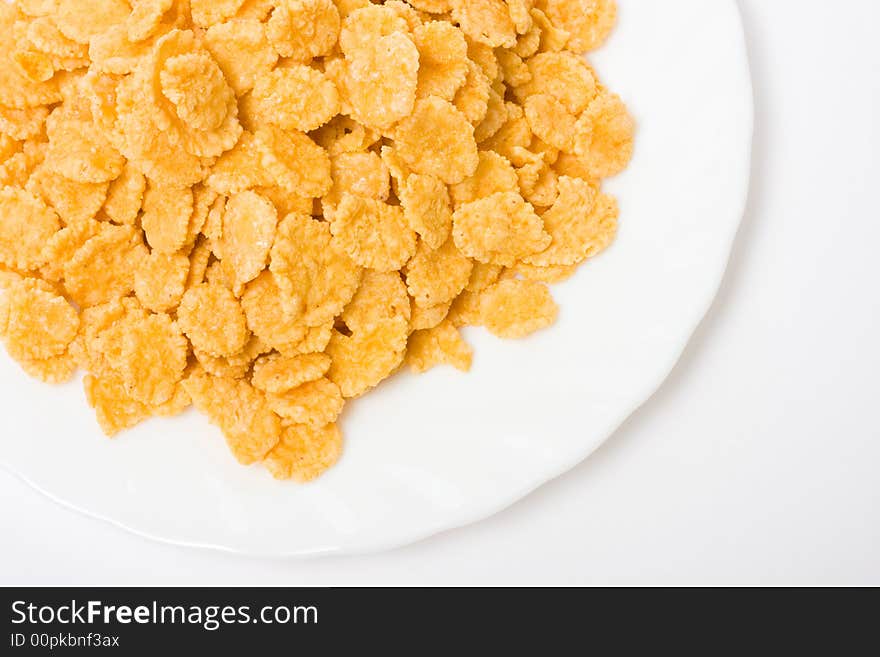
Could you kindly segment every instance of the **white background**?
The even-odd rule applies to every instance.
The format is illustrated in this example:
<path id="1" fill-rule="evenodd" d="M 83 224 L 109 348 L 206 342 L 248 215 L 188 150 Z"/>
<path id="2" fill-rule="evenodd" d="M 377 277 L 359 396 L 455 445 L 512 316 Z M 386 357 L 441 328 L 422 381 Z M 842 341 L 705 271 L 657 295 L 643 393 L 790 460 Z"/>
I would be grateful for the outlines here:
<path id="1" fill-rule="evenodd" d="M 741 0 L 756 91 L 756 134 L 751 199 L 721 293 L 675 371 L 659 393 L 588 461 L 494 518 L 402 549 L 374 556 L 301 560 L 258 560 L 155 544 L 58 507 L 7 473 L 0 472 L 0 584 L 349 584 L 880 584 L 880 43 L 876 38 L 880 4 L 872 0 Z"/>

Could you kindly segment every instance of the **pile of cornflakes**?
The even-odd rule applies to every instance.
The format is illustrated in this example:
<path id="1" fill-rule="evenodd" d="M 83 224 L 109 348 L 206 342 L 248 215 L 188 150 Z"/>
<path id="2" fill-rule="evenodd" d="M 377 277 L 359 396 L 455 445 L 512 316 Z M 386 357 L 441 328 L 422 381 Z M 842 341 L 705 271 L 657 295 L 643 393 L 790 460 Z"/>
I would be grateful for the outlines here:
<path id="1" fill-rule="evenodd" d="M 19 0 L 0 4 L 0 284 L 0 332 L 9 353 L 29 375 L 58 384 L 85 369 L 84 390 L 103 430 L 110 436 L 154 416 L 173 416 L 193 405 L 222 429 L 233 455 L 243 464 L 262 462 L 274 477 L 310 481 L 338 461 L 343 445 L 337 421 L 347 400 L 362 396 L 406 364 L 417 373 L 444 363 L 468 371 L 473 354 L 459 330 L 478 325 L 503 338 L 520 338 L 554 323 L 558 311 L 548 287 L 609 246 L 617 230 L 616 200 L 600 191 L 600 181 L 623 170 L 632 155 L 634 124 L 621 100 L 602 85 L 582 54 L 602 44 L 616 22 L 615 0 Z"/>

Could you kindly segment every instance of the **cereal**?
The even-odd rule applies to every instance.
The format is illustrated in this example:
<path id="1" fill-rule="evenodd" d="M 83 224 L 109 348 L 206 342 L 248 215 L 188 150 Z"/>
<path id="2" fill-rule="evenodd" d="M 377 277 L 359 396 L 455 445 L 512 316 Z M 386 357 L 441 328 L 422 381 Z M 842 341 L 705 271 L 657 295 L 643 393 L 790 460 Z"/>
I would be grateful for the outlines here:
<path id="1" fill-rule="evenodd" d="M 277 211 L 272 203 L 258 194 L 248 191 L 232 197 L 227 202 L 223 216 L 222 238 L 218 246 L 224 264 L 228 264 L 234 288 L 239 289 L 252 280 L 266 267 L 270 249 L 274 242 L 278 222 Z"/>
<path id="2" fill-rule="evenodd" d="M 183 331 L 195 348 L 217 357 L 224 357 L 234 355 L 243 349 L 249 337 L 245 315 L 238 301 L 230 291 L 218 285 L 210 284 L 203 284 L 189 290 L 185 293 L 178 309 L 178 320 Z"/>
<path id="3" fill-rule="evenodd" d="M 448 364 L 462 371 L 469 371 L 472 363 L 473 350 L 462 338 L 458 329 L 449 321 L 444 321 L 437 326 L 424 330 L 415 331 L 409 338 L 406 361 L 414 373 L 423 373 L 438 365 Z"/>
<path id="4" fill-rule="evenodd" d="M 479 163 L 473 174 L 458 184 L 451 186 L 451 195 L 456 207 L 487 197 L 499 192 L 511 192 L 516 190 L 518 185 L 517 173 L 507 158 L 493 151 L 482 151 L 479 155 Z"/>
<path id="5" fill-rule="evenodd" d="M 49 285 L 34 279 L 24 279 L 7 290 L 0 313 L 0 333 L 10 355 L 19 360 L 37 360 L 49 358 L 63 354 L 76 335 L 79 327 L 79 317 L 75 309 Z"/>
<path id="6" fill-rule="evenodd" d="M 546 52 L 537 54 L 526 62 L 530 75 L 530 80 L 525 84 L 514 89 L 515 94 L 521 100 L 536 94 L 548 94 L 560 101 L 571 114 L 578 115 L 586 108 L 596 95 L 596 82 L 593 73 L 583 59 L 566 52 Z"/>
<path id="7" fill-rule="evenodd" d="M 336 44 L 340 29 L 340 15 L 332 0 L 282 0 L 276 2 L 267 25 L 268 36 L 278 53 L 282 56 L 305 62 L 317 57 L 329 54 Z"/>
<path id="8" fill-rule="evenodd" d="M 541 253 L 524 258 L 525 263 L 538 266 L 564 266 L 578 264 L 584 260 L 592 253 L 598 252 L 600 244 L 610 241 L 604 234 L 616 227 L 616 220 L 612 223 L 606 215 L 606 207 L 597 203 L 598 192 L 582 179 L 563 176 L 559 182 L 559 198 L 543 216 L 545 228 L 552 236 L 552 241 L 549 247 Z"/>
<path id="9" fill-rule="evenodd" d="M 266 395 L 270 407 L 282 420 L 283 424 L 294 424 L 307 425 L 313 428 L 319 428 L 335 421 L 343 409 L 344 400 L 338 386 L 327 378 L 322 377 L 281 393 L 270 393 Z"/>
<path id="10" fill-rule="evenodd" d="M 265 150 L 262 162 L 278 186 L 298 195 L 319 198 L 328 193 L 332 185 L 330 156 L 306 135 L 299 132 L 286 131 L 273 127 L 267 127 L 256 134 L 257 139 Z"/>
<path id="11" fill-rule="evenodd" d="M 411 309 L 410 329 L 412 332 L 434 328 L 444 320 L 448 315 L 453 302 L 427 307 L 422 307 L 413 302 Z"/>
<path id="12" fill-rule="evenodd" d="M 223 21 L 236 15 L 241 8 L 245 0 L 190 0 L 193 22 L 201 27 L 206 28 Z"/>
<path id="13" fill-rule="evenodd" d="M 604 178 L 618 174 L 627 166 L 633 154 L 634 122 L 620 98 L 614 94 L 601 93 L 593 100 L 578 121 L 580 130 L 589 135 L 589 139 L 586 145 L 576 152 L 583 160 L 591 176 L 595 178 Z"/>
<path id="14" fill-rule="evenodd" d="M 473 262 L 459 251 L 452 239 L 448 239 L 446 243 L 438 249 L 434 249 L 422 242 L 406 269 L 406 280 L 408 291 L 418 306 L 429 307 L 450 302 L 461 293 L 468 284 L 473 267 Z"/>
<path id="15" fill-rule="evenodd" d="M 41 265 L 41 255 L 44 244 L 61 226 L 57 214 L 40 200 L 23 190 L 7 187 L 0 190 L 0 250 L 0 264 L 25 270 L 35 268 Z"/>
<path id="16" fill-rule="evenodd" d="M 460 87 L 464 84 L 469 68 L 469 61 L 467 57 L 467 43 L 461 30 L 449 23 L 442 21 L 432 21 L 419 25 L 413 32 L 413 40 L 420 53 L 420 66 L 418 76 L 417 97 L 424 98 L 432 95 L 451 101 Z"/>
<path id="17" fill-rule="evenodd" d="M 332 156 L 331 169 L 333 181 L 333 186 L 330 192 L 322 198 L 325 215 L 332 214 L 332 210 L 340 201 L 344 193 L 348 192 L 360 197 L 386 201 L 390 196 L 390 171 L 379 155 L 372 151 L 350 153 L 345 152 Z"/>
<path id="18" fill-rule="evenodd" d="M 41 259 L 45 263 L 39 270 L 41 275 L 45 280 L 56 283 L 63 282 L 65 265 L 86 242 L 100 233 L 105 224 L 92 219 L 85 219 L 70 224 L 57 232 L 47 241 L 43 249 Z"/>
<path id="19" fill-rule="evenodd" d="M 185 291 L 185 286 L 190 270 L 190 259 L 182 254 L 167 254 L 155 251 L 143 259 L 135 273 L 134 286 L 134 291 L 138 299 L 146 309 L 156 312 L 166 312 L 174 309 L 179 305 Z"/>
<path id="20" fill-rule="evenodd" d="M 49 141 L 49 149 L 45 160 L 51 164 L 56 172 L 71 180 L 86 183 L 99 183 L 108 182 L 119 176 L 124 165 L 124 159 L 120 153 L 114 149 L 93 123 L 65 118 L 56 110 L 47 120 L 46 124 Z"/>
<path id="21" fill-rule="evenodd" d="M 146 185 L 146 178 L 135 168 L 129 164 L 124 167 L 120 176 L 110 184 L 104 207 L 107 216 L 115 223 L 133 225 L 142 207 Z"/>
<path id="22" fill-rule="evenodd" d="M 547 286 L 573 277 L 581 264 L 605 250 L 617 235 L 617 200 L 602 191 L 602 179 L 621 172 L 633 156 L 635 124 L 621 99 L 607 89 L 581 54 L 600 46 L 617 20 L 613 0 L 64 0 L 0 1 L 0 338 L 22 371 L 46 383 L 62 383 L 84 368 L 83 390 L 108 437 L 155 416 L 176 415 L 192 404 L 221 429 L 232 455 L 244 465 L 261 462 L 274 478 L 310 482 L 336 463 L 344 445 L 338 421 L 346 401 L 363 395 L 405 366 L 420 373 L 445 364 L 467 372 L 475 355 L 462 336 L 463 328 L 478 325 L 503 338 L 520 338 L 552 324 L 559 312 Z"/>
<path id="23" fill-rule="evenodd" d="M 323 377 L 329 369 L 332 360 L 325 354 L 319 353 L 287 357 L 280 354 L 275 354 L 261 358 L 254 365 L 252 384 L 258 389 L 271 393 L 283 393 Z"/>
<path id="24" fill-rule="evenodd" d="M 409 176 L 398 192 L 405 217 L 411 229 L 417 233 L 430 248 L 438 248 L 444 244 L 451 233 L 452 223 L 452 213 L 448 188 L 439 179 L 432 176 L 414 174 Z"/>
<path id="25" fill-rule="evenodd" d="M 339 316 L 355 294 L 361 281 L 362 270 L 332 237 L 330 225 L 303 215 L 290 214 L 281 222 L 271 256 L 272 286 L 277 285 L 289 298 L 297 300 L 302 322 L 305 327 L 319 327 Z M 283 341 L 282 344 L 299 343 L 304 335 L 291 340 Z"/>
<path id="26" fill-rule="evenodd" d="M 344 47 L 345 58 L 340 61 L 341 69 L 338 75 L 331 74 L 352 117 L 371 127 L 383 130 L 391 128 L 396 122 L 409 116 L 413 110 L 418 84 L 419 52 L 409 35 L 401 31 L 397 31 L 364 42 L 355 49 L 346 52 Z"/>
<path id="27" fill-rule="evenodd" d="M 482 316 L 488 330 L 497 336 L 510 339 L 522 338 L 552 324 L 555 320 L 558 313 L 558 309 L 546 285 L 534 282 L 516 279 L 509 279 L 500 282 L 486 290 L 482 302 Z"/>
<path id="28" fill-rule="evenodd" d="M 582 53 L 596 48 L 602 44 L 614 27 L 617 11 L 616 0 L 542 0 L 547 16 L 552 23 L 570 34 L 566 45 L 573 53 Z"/>
<path id="29" fill-rule="evenodd" d="M 337 462 L 342 452 L 342 434 L 335 423 L 316 429 L 303 425 L 294 425 L 283 429 L 279 443 L 266 457 L 265 464 L 272 476 L 279 480 L 292 479 L 300 483 L 306 483 L 315 479 Z"/>
<path id="30" fill-rule="evenodd" d="M 271 70 L 278 60 L 278 54 L 269 42 L 264 24 L 258 21 L 248 20 L 236 20 L 213 25 L 206 32 L 206 46 L 216 60 L 233 90 L 240 96 L 252 89 L 258 76 Z"/>
<path id="31" fill-rule="evenodd" d="M 395 142 L 401 158 L 414 172 L 435 176 L 448 184 L 456 184 L 473 173 L 478 163 L 478 151 L 473 135 L 473 128 L 462 113 L 448 102 L 436 97 L 429 98 L 418 101 L 411 116 L 404 119 L 397 127 L 395 133 Z"/>
<path id="32" fill-rule="evenodd" d="M 6 134 L 13 139 L 22 141 L 36 137 L 42 133 L 46 119 L 49 113 L 48 109 L 44 107 L 29 109 L 21 109 L 0 107 L 0 133 Z"/>
<path id="33" fill-rule="evenodd" d="M 158 186 L 150 185 L 145 194 L 143 204 L 143 213 L 141 217 L 141 223 L 148 243 L 152 249 L 165 253 L 175 253 L 186 243 L 190 219 L 193 213 L 193 194 L 191 189 L 187 187 Z"/>
<path id="34" fill-rule="evenodd" d="M 516 42 L 516 27 L 511 17 L 507 3 L 503 0 L 451 0 L 453 19 L 461 25 L 463 31 L 476 41 L 492 47 L 513 47 Z"/>
<path id="35" fill-rule="evenodd" d="M 105 183 L 83 183 L 70 180 L 41 164 L 33 171 L 25 188 L 43 199 L 58 215 L 62 222 L 69 225 L 78 223 L 93 218 L 101 208 L 107 197 L 109 184 Z"/>
<path id="36" fill-rule="evenodd" d="M 255 119 L 262 123 L 271 123 L 287 130 L 312 131 L 325 124 L 339 113 L 340 105 L 339 95 L 335 85 L 323 73 L 305 65 L 294 65 L 289 67 L 268 72 L 257 77 L 252 96 L 257 112 Z"/>
<path id="37" fill-rule="evenodd" d="M 162 18 L 172 7 L 175 0 L 131 0 L 132 10 L 126 22 L 128 38 L 133 42 L 141 42 L 152 36 L 159 28 Z"/>
<path id="38" fill-rule="evenodd" d="M 516 192 L 499 192 L 482 199 L 465 204 L 455 212 L 453 217 L 454 225 L 453 234 L 456 246 L 467 256 L 483 263 L 511 266 L 517 260 L 542 251 L 548 247 L 552 238 L 543 230 L 543 223 L 532 207 Z"/>
<path id="39" fill-rule="evenodd" d="M 406 221 L 401 207 L 387 204 L 381 201 L 359 197 L 346 193 L 337 209 L 333 214 L 330 226 L 334 239 L 358 265 L 380 271 L 396 271 L 403 267 L 414 253 L 416 246 L 416 237 Z"/>
<path id="40" fill-rule="evenodd" d="M 127 392 L 131 398 L 149 405 L 160 405 L 171 399 L 186 367 L 189 346 L 177 326 L 166 313 L 150 314 L 126 326 L 118 365 L 114 363 L 114 368 L 121 376 Z"/>
<path id="41" fill-rule="evenodd" d="M 279 443 L 281 433 L 281 420 L 269 407 L 264 395 L 244 381 L 216 376 L 196 371 L 182 383 L 191 397 L 195 407 L 222 429 L 229 447 L 236 459 L 245 466 L 260 461 Z"/>

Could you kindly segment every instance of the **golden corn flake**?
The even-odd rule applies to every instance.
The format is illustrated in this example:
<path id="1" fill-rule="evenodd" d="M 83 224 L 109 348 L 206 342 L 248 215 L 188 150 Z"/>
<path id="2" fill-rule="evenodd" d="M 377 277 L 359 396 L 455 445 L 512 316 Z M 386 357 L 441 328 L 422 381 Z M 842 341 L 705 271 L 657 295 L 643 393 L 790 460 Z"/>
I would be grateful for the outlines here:
<path id="1" fill-rule="evenodd" d="M 265 462 L 267 469 L 276 479 L 283 480 L 291 479 L 300 483 L 306 483 L 314 480 L 335 464 L 341 456 L 343 443 L 341 431 L 335 423 L 317 429 L 304 425 L 295 425 L 283 428 L 279 442 L 266 456 Z"/>
<path id="2" fill-rule="evenodd" d="M 510 266 L 517 260 L 542 251 L 548 247 L 552 238 L 543 230 L 543 223 L 532 207 L 518 193 L 500 192 L 462 206 L 453 214 L 454 223 L 453 234 L 456 245 L 462 253 L 480 262 Z"/>
<path id="3" fill-rule="evenodd" d="M 550 284 L 556 284 L 561 283 L 571 278 L 577 271 L 579 265 L 558 265 L 538 266 L 521 262 L 516 264 L 516 273 L 520 275 L 526 280 Z"/>
<path id="4" fill-rule="evenodd" d="M 245 0 L 190 0 L 193 22 L 201 27 L 207 28 L 216 23 L 221 22 L 236 15 L 243 5 Z"/>
<path id="5" fill-rule="evenodd" d="M 420 25 L 413 30 L 413 40 L 420 53 L 420 65 L 418 75 L 417 97 L 424 98 L 432 95 L 451 101 L 460 87 L 464 84 L 468 71 L 467 43 L 461 30 L 444 21 L 432 21 Z"/>
<path id="6" fill-rule="evenodd" d="M 448 184 L 456 184 L 474 173 L 479 161 L 477 148 L 473 133 L 473 127 L 462 113 L 448 102 L 436 97 L 431 97 L 418 101 L 412 115 L 402 120 L 395 130 L 395 145 L 403 161 L 415 172 L 435 176 Z"/>
<path id="7" fill-rule="evenodd" d="M 545 228 L 552 236 L 552 241 L 549 247 L 541 253 L 524 258 L 525 262 L 536 266 L 570 265 L 577 264 L 585 260 L 597 242 L 604 242 L 602 231 L 608 229 L 607 221 L 603 227 L 603 219 L 601 211 L 594 211 L 598 194 L 595 188 L 583 180 L 563 176 L 559 182 L 559 198 L 543 216 Z"/>
<path id="8" fill-rule="evenodd" d="M 419 246 L 415 255 L 408 264 L 406 270 L 406 281 L 409 294 L 419 306 L 430 307 L 450 302 L 461 293 L 468 284 L 473 267 L 473 261 L 461 253 L 456 246 L 454 240 L 450 238 L 440 249 L 433 249 L 423 242 Z"/>
<path id="9" fill-rule="evenodd" d="M 340 318 L 345 327 L 350 331 L 356 332 L 367 328 L 380 321 L 400 317 L 410 320 L 410 306 L 406 288 L 399 274 L 367 271 L 364 276 L 355 296 L 345 309 Z"/>
<path id="10" fill-rule="evenodd" d="M 97 420 L 101 428 L 108 437 L 112 437 L 124 430 L 135 426 L 150 417 L 152 413 L 146 405 L 129 397 L 121 378 L 117 375 L 111 374 L 100 376 L 94 376 L 90 374 L 84 377 L 83 382 L 86 398 L 90 406 L 95 410 Z"/>
<path id="11" fill-rule="evenodd" d="M 368 128 L 351 117 L 339 115 L 316 131 L 311 134 L 316 142 L 329 152 L 332 157 L 344 153 L 358 153 L 364 151 L 377 142 L 381 135 L 375 130 Z"/>
<path id="12" fill-rule="evenodd" d="M 587 136 L 584 132 L 579 130 L 577 117 L 570 113 L 560 101 L 548 94 L 536 94 L 527 98 L 525 102 L 525 116 L 532 133 L 543 141 L 558 149 L 566 152 L 573 153 L 583 148 L 583 143 Z"/>
<path id="13" fill-rule="evenodd" d="M 17 360 L 35 360 L 51 358 L 64 353 L 77 334 L 79 326 L 79 316 L 75 309 L 49 285 L 33 279 L 25 279 L 10 287 L 3 298 L 0 313 L 0 333 L 10 355 Z"/>
<path id="14" fill-rule="evenodd" d="M 113 367 L 121 376 L 127 392 L 132 398 L 145 404 L 154 405 L 163 404 L 172 398 L 186 368 L 189 345 L 177 326 L 166 313 L 157 313 L 148 315 L 128 326 L 120 355 L 120 362 Z"/>
<path id="15" fill-rule="evenodd" d="M 194 406 L 222 430 L 228 445 L 235 458 L 243 465 L 248 465 L 262 460 L 279 443 L 281 432 L 281 420 L 269 407 L 264 394 L 256 390 L 245 381 L 210 375 L 202 371 L 196 371 L 184 381 L 183 386 L 192 398 Z"/>
<path id="16" fill-rule="evenodd" d="M 224 357 L 217 357 L 194 348 L 193 352 L 197 360 L 207 372 L 215 376 L 236 379 L 245 379 L 256 359 L 272 350 L 257 337 L 253 337 L 242 351 L 232 356 Z"/>
<path id="17" fill-rule="evenodd" d="M 0 189 L 0 245 L 0 264 L 24 270 L 33 269 L 41 265 L 41 256 L 44 245 L 61 227 L 57 214 L 40 200 L 23 190 L 10 187 Z"/>
<path id="18" fill-rule="evenodd" d="M 419 52 L 409 35 L 401 31 L 396 31 L 384 36 L 380 36 L 361 44 L 355 49 L 345 52 L 345 59 L 340 61 L 342 67 L 337 76 L 333 70 L 327 70 L 336 83 L 343 100 L 344 106 L 353 117 L 366 125 L 382 130 L 388 130 L 398 121 L 410 115 L 415 102 L 418 83 Z"/>
<path id="19" fill-rule="evenodd" d="M 319 222 L 308 216 L 293 214 L 287 216 L 279 226 L 275 243 L 271 252 L 271 281 L 267 280 L 256 288 L 264 287 L 268 290 L 277 285 L 283 292 L 283 298 L 296 301 L 296 311 L 291 310 L 291 316 L 298 314 L 304 327 L 319 327 L 333 321 L 343 310 L 355 294 L 361 281 L 362 270 L 331 235 L 331 226 L 326 222 Z M 268 340 L 280 350 L 285 346 L 292 348 L 306 336 L 301 336 L 286 340 Z"/>
<path id="20" fill-rule="evenodd" d="M 243 349 L 249 337 L 245 315 L 238 301 L 229 290 L 219 285 L 204 284 L 188 290 L 185 294 L 178 309 L 178 321 L 183 331 L 195 347 L 211 355 L 220 357 L 234 355 Z"/>
<path id="21" fill-rule="evenodd" d="M 437 177 L 414 174 L 409 176 L 397 192 L 409 227 L 419 235 L 424 243 L 431 248 L 437 249 L 444 244 L 451 234 L 452 222 L 452 213 L 448 188 Z"/>
<path id="22" fill-rule="evenodd" d="M 633 155 L 635 123 L 620 98 L 614 94 L 600 93 L 590 104 L 578 120 L 578 129 L 590 138 L 575 152 L 585 163 L 591 176 L 595 178 L 603 178 L 613 176 L 621 172 L 628 164 Z"/>
<path id="23" fill-rule="evenodd" d="M 144 258 L 135 273 L 134 290 L 138 299 L 145 308 L 155 312 L 167 312 L 177 307 L 183 296 L 191 265 L 188 257 L 182 254 L 168 254 L 155 251 L 148 256 Z"/>
<path id="24" fill-rule="evenodd" d="M 492 47 L 513 47 L 516 43 L 516 27 L 511 17 L 507 3 L 503 0 L 452 0 L 452 16 L 455 21 L 460 24 L 463 31 L 474 40 Z"/>
<path id="25" fill-rule="evenodd" d="M 149 185 L 144 197 L 141 222 L 147 241 L 152 249 L 165 253 L 176 253 L 186 242 L 190 219 L 193 213 L 193 191 L 188 187 L 174 187 Z"/>
<path id="26" fill-rule="evenodd" d="M 39 136 L 43 131 L 45 122 L 49 113 L 48 108 L 42 107 L 27 109 L 8 108 L 0 106 L 0 133 L 7 135 L 12 139 L 21 141 Z"/>
<path id="27" fill-rule="evenodd" d="M 330 357 L 322 353 L 315 353 L 289 357 L 278 354 L 274 354 L 260 358 L 254 365 L 252 383 L 255 387 L 266 392 L 275 393 L 283 393 L 323 377 L 329 369 L 331 361 Z"/>
<path id="28" fill-rule="evenodd" d="M 89 10 L 85 12 L 81 0 L 57 0 L 53 9 L 52 14 L 59 28 L 64 35 L 79 43 L 88 44 L 90 38 L 101 33 L 112 26 L 125 21 L 131 10 L 129 3 L 125 0 L 90 0 Z"/>
<path id="29" fill-rule="evenodd" d="M 274 412 L 280 416 L 284 424 L 292 424 L 307 425 L 313 428 L 319 428 L 336 421 L 344 406 L 344 400 L 338 386 L 327 378 L 322 377 L 281 393 L 267 393 L 267 402 Z"/>
<path id="30" fill-rule="evenodd" d="M 362 152 L 345 152 L 332 156 L 332 168 L 333 186 L 330 192 L 322 198 L 325 215 L 330 215 L 345 193 L 349 193 L 364 198 L 369 198 L 386 201 L 390 194 L 390 171 L 379 155 L 372 151 Z"/>
<path id="31" fill-rule="evenodd" d="M 464 82 L 455 95 L 453 101 L 454 106 L 459 110 L 472 125 L 477 126 L 485 120 L 488 115 L 493 92 L 490 80 L 474 62 L 469 61 Z M 475 129 L 475 140 L 477 139 Z"/>
<path id="32" fill-rule="evenodd" d="M 340 29 L 340 17 L 338 9 L 332 0 L 281 0 L 274 3 L 274 8 L 267 24 L 268 37 L 281 56 L 304 62 L 330 53 L 336 43 Z"/>
<path id="33" fill-rule="evenodd" d="M 358 265 L 380 271 L 396 271 L 403 267 L 416 251 L 416 236 L 407 223 L 402 208 L 373 199 L 368 199 L 346 194 L 333 215 L 330 226 L 334 240 Z"/>
<path id="34" fill-rule="evenodd" d="M 481 151 L 479 155 L 479 163 L 473 174 L 458 184 L 451 186 L 451 195 L 456 208 L 464 204 L 487 197 L 500 192 L 512 192 L 518 190 L 518 180 L 517 173 L 507 158 L 492 151 Z"/>
<path id="35" fill-rule="evenodd" d="M 278 186 L 298 195 L 319 198 L 326 194 L 332 188 L 331 165 L 328 153 L 302 132 L 284 131 L 279 128 L 267 127 L 256 134 L 257 139 L 264 149 L 262 162 Z"/>
<path id="36" fill-rule="evenodd" d="M 103 183 L 114 179 L 120 175 L 125 162 L 123 157 L 107 140 L 93 123 L 65 118 L 56 110 L 47 121 L 47 129 L 49 140 L 49 150 L 47 154 L 47 160 L 56 172 L 71 180 L 86 183 Z"/>
<path id="37" fill-rule="evenodd" d="M 252 94 L 252 98 L 256 106 L 258 120 L 276 125 L 287 130 L 312 131 L 323 125 L 338 114 L 340 109 L 339 95 L 334 83 L 319 71 L 305 65 L 294 65 L 284 68 L 271 71 L 257 77 Z"/>
<path id="38" fill-rule="evenodd" d="M 110 184 L 106 200 L 104 204 L 104 210 L 109 218 L 117 224 L 133 225 L 142 207 L 144 195 L 146 188 L 146 179 L 141 173 L 129 164 L 123 170 L 122 174 Z"/>
<path id="39" fill-rule="evenodd" d="M 208 131 L 218 129 L 227 116 L 229 102 L 233 92 L 227 84 L 223 73 L 213 58 L 208 53 L 188 53 L 169 58 L 160 73 L 160 81 L 163 94 L 175 105 L 179 118 L 190 126 L 199 130 Z"/>
<path id="40" fill-rule="evenodd" d="M 84 393 L 108 436 L 153 417 L 175 415 L 192 404 L 220 427 L 234 456 L 244 465 L 262 461 L 275 478 L 309 482 L 339 460 L 343 440 L 336 422 L 347 400 L 360 396 L 406 365 L 418 373 L 445 363 L 467 371 L 473 356 L 459 329 L 483 325 L 499 337 L 521 337 L 552 324 L 558 311 L 547 286 L 573 276 L 581 263 L 607 249 L 617 232 L 617 201 L 602 191 L 602 179 L 620 173 L 633 155 L 634 122 L 620 99 L 604 87 L 580 54 L 601 45 L 617 18 L 614 0 L 97 0 L 15 0 L 0 3 L 0 289 L 0 337 L 24 372 L 47 383 L 67 382 L 78 367 L 86 370 Z"/>
<path id="41" fill-rule="evenodd" d="M 273 204 L 262 196 L 253 192 L 244 192 L 228 199 L 223 216 L 222 238 L 218 247 L 223 260 L 232 276 L 233 288 L 238 289 L 258 276 L 267 265 L 269 252 L 274 242 L 278 221 L 277 212 Z"/>
<path id="42" fill-rule="evenodd" d="M 480 263 L 475 263 L 466 290 L 470 292 L 481 292 L 498 281 L 505 267 L 499 265 Z"/>
<path id="43" fill-rule="evenodd" d="M 530 80 L 525 84 L 516 88 L 514 92 L 521 101 L 532 95 L 541 94 L 548 94 L 559 100 L 570 114 L 579 115 L 595 97 L 597 92 L 596 81 L 592 71 L 582 58 L 567 52 L 548 52 L 537 54 L 526 62 L 530 75 Z"/>
<path id="44" fill-rule="evenodd" d="M 574 53 L 582 53 L 597 48 L 604 42 L 616 23 L 617 7 L 616 0 L 543 0 L 543 5 L 547 16 L 553 24 L 569 33 L 570 37 L 567 42 L 567 47 Z"/>
<path id="45" fill-rule="evenodd" d="M 539 283 L 517 279 L 509 279 L 500 282 L 483 292 L 482 305 L 483 319 L 488 330 L 499 337 L 513 339 L 524 337 L 550 325 L 556 320 L 558 309 L 547 286 Z"/>
<path id="46" fill-rule="evenodd" d="M 56 385 L 68 382 L 74 375 L 78 367 L 75 359 L 68 352 L 63 354 L 44 359 L 24 359 L 17 361 L 22 370 L 29 376 L 47 384 Z"/>
<path id="47" fill-rule="evenodd" d="M 419 306 L 413 300 L 411 310 L 410 328 L 411 332 L 433 328 L 442 322 L 448 315 L 452 305 L 452 302 L 426 307 Z"/>
<path id="48" fill-rule="evenodd" d="M 426 330 L 417 331 L 410 336 L 407 348 L 406 361 L 414 373 L 423 373 L 439 365 L 448 364 L 462 371 L 469 371 L 472 363 L 473 350 L 462 338 L 458 329 L 449 321 L 444 321 L 437 326 Z"/>
<path id="49" fill-rule="evenodd" d="M 207 184 L 219 194 L 231 195 L 254 188 L 269 186 L 275 184 L 274 177 L 265 164 L 268 153 L 266 146 L 252 134 L 246 132 L 242 136 L 238 144 L 220 157 L 214 165 L 207 179 Z"/>
<path id="50" fill-rule="evenodd" d="M 241 304 L 246 316 L 248 328 L 269 346 L 282 352 L 299 344 L 309 333 L 303 318 L 304 300 L 300 297 L 283 292 L 276 282 L 276 276 L 269 271 L 264 271 L 253 281 L 247 285 L 241 299 Z"/>
<path id="51" fill-rule="evenodd" d="M 345 398 L 358 397 L 377 385 L 392 374 L 403 361 L 410 323 L 401 315 L 388 319 L 380 320 L 367 328 L 348 335 L 338 329 L 334 331 L 327 348 L 327 353 L 333 359 L 327 377 L 338 385 Z"/>
<path id="52" fill-rule="evenodd" d="M 239 97 L 252 89 L 258 76 L 271 70 L 278 60 L 278 54 L 268 41 L 265 24 L 254 20 L 234 20 L 229 22 L 212 25 L 207 31 L 205 37 L 205 45 L 220 66 L 229 84 Z"/>
<path id="53" fill-rule="evenodd" d="M 30 176 L 25 188 L 41 198 L 56 211 L 62 222 L 69 225 L 81 222 L 96 217 L 107 197 L 109 184 L 105 183 L 83 183 L 70 180 L 48 168 L 44 163 L 37 167 Z"/>
<path id="54" fill-rule="evenodd" d="M 132 11 L 126 21 L 126 26 L 129 39 L 133 42 L 139 42 L 149 38 L 157 31 L 164 16 L 174 5 L 175 0 L 130 0 L 132 7 Z"/>

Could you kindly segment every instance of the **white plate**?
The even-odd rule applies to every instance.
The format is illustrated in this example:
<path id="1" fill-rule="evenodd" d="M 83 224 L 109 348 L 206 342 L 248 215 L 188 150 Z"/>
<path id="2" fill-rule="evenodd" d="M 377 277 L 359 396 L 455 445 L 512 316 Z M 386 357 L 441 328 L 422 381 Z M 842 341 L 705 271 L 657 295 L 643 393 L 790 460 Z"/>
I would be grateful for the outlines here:
<path id="1" fill-rule="evenodd" d="M 743 210 L 747 189 L 752 122 L 751 88 L 740 18 L 733 0 L 621 0 L 620 24 L 609 45 L 592 58 L 602 78 L 627 101 L 640 124 L 636 157 L 627 173 L 607 186 L 621 198 L 621 234 L 613 248 L 555 291 L 562 310 L 559 325 L 523 342 L 498 341 L 479 329 L 467 332 L 476 350 L 474 369 L 468 376 L 444 368 L 420 377 L 401 375 L 350 407 L 343 420 L 347 444 L 343 461 L 317 483 L 306 486 L 275 483 L 260 466 L 245 470 L 232 460 L 219 433 L 197 414 L 147 423 L 112 442 L 101 436 L 78 384 L 53 389 L 27 379 L 4 353 L 0 358 L 3 415 L 0 462 L 58 502 L 156 540 L 258 555 L 297 555 L 363 552 L 393 547 L 487 517 L 583 460 L 655 391 L 671 369 L 716 293 Z"/>

